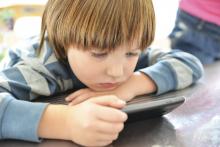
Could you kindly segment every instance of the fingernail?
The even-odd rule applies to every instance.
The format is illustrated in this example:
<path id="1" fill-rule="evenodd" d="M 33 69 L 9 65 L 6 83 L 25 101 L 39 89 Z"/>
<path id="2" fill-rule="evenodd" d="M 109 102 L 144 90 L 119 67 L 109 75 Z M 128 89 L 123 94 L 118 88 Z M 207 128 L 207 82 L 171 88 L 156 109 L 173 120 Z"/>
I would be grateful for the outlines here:
<path id="1" fill-rule="evenodd" d="M 127 114 L 124 114 L 123 117 L 124 120 L 127 120 L 128 118 Z"/>
<path id="2" fill-rule="evenodd" d="M 120 101 L 119 99 L 118 104 L 123 105 L 127 104 L 126 103 L 125 101 L 121 100 Z"/>
<path id="3" fill-rule="evenodd" d="M 69 101 L 69 97 L 66 97 L 65 100 L 68 101 Z"/>

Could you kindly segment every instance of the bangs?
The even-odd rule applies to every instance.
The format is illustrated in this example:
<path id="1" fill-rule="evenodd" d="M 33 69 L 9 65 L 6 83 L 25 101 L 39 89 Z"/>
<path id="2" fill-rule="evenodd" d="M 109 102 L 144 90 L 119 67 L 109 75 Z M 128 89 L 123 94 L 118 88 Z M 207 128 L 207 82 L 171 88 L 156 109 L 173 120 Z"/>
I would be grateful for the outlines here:
<path id="1" fill-rule="evenodd" d="M 114 50 L 116 47 L 126 43 L 132 43 L 137 40 L 138 47 L 143 50 L 150 45 L 153 40 L 155 33 L 155 16 L 152 1 L 150 0 L 55 0 L 49 0 L 50 7 L 46 7 L 45 12 L 43 19 L 45 18 L 45 28 L 48 35 L 49 40 L 54 46 L 59 55 L 60 50 L 66 50 L 72 45 L 76 45 L 81 47 L 85 50 L 88 50 L 92 47 L 100 49 Z"/>

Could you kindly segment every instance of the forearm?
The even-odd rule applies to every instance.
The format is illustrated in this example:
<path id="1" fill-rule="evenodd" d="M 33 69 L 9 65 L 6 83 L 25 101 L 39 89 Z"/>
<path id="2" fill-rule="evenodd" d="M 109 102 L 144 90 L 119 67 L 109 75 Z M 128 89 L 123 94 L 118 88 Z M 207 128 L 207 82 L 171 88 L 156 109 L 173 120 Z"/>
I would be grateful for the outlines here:
<path id="1" fill-rule="evenodd" d="M 140 72 L 136 72 L 135 71 L 134 76 L 131 77 L 130 82 L 131 82 L 132 88 L 134 92 L 134 96 L 136 96 L 146 94 L 152 93 L 156 91 L 156 89 L 157 89 L 155 84 L 152 79 L 151 79 L 146 75 Z"/>
<path id="2" fill-rule="evenodd" d="M 163 49 L 147 49 L 147 52 L 143 53 L 140 58 L 135 70 L 144 73 L 148 76 L 156 83 L 157 87 L 156 95 L 162 94 L 172 90 L 175 90 L 184 88 L 194 83 L 198 80 L 200 79 L 203 74 L 203 68 L 201 62 L 194 56 L 184 52 L 176 50 L 173 50 L 169 52 Z"/>
<path id="3" fill-rule="evenodd" d="M 0 93 L 0 124 L 1 128 L 0 133 L 0 139 L 14 139 L 30 141 L 38 142 L 40 141 L 38 137 L 37 130 L 40 119 L 44 111 L 48 104 L 46 103 L 36 103 L 19 100 L 15 99 L 10 93 Z"/>
<path id="4" fill-rule="evenodd" d="M 68 106 L 62 105 L 54 105 L 50 104 L 45 110 L 43 114 L 39 125 L 38 132 L 39 137 L 44 138 L 54 139 L 58 139 L 69 140 L 68 129 L 66 125 L 65 126 L 66 122 L 67 118 L 66 118 L 68 111 Z"/>
<path id="5" fill-rule="evenodd" d="M 157 88 L 154 82 L 148 76 L 143 73 L 139 72 L 135 72 L 126 83 L 124 83 L 119 89 L 118 88 L 116 93 L 118 93 L 117 95 L 123 99 L 127 101 L 128 101 L 135 97 L 139 95 L 142 95 L 151 93 L 155 92 Z"/>

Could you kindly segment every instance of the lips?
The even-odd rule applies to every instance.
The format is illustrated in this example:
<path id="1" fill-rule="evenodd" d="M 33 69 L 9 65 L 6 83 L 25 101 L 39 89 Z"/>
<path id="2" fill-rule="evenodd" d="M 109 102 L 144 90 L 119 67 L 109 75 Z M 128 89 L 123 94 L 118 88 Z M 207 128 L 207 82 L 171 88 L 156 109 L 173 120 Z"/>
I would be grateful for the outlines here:
<path id="1" fill-rule="evenodd" d="M 116 83 L 99 83 L 98 85 L 103 88 L 107 89 L 111 89 L 115 88 L 120 84 Z"/>

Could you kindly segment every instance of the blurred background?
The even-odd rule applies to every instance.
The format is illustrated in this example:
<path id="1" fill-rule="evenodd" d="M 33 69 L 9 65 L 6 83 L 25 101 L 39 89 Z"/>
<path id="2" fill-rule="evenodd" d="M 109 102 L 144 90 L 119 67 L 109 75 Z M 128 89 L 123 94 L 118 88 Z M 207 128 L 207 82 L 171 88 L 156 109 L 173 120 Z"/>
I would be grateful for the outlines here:
<path id="1" fill-rule="evenodd" d="M 13 46 L 21 40 L 33 35 L 39 34 L 40 30 L 41 16 L 43 12 L 44 6 L 48 0 L 0 0 L 0 62 L 3 57 L 7 49 Z M 171 0 L 167 1 L 159 0 L 153 0 L 156 16 L 156 35 L 155 40 L 152 45 L 153 46 L 160 47 L 169 48 L 169 42 L 167 38 L 168 35 L 171 31 L 174 25 L 175 18 L 179 0 Z"/>

